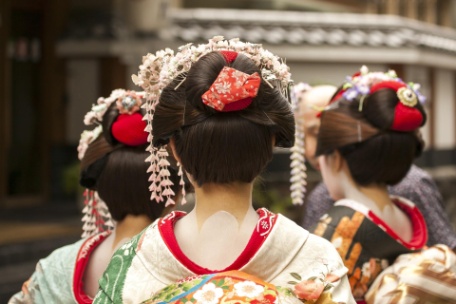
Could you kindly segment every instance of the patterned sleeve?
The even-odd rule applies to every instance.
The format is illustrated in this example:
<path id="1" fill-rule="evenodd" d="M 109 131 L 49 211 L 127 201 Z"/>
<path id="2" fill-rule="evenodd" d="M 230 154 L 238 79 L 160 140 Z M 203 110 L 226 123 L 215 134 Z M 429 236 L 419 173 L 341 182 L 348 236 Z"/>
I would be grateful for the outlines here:
<path id="1" fill-rule="evenodd" d="M 305 211 L 301 225 L 304 229 L 309 229 L 318 223 L 319 219 L 331 208 L 334 202 L 331 198 L 327 189 L 324 183 L 320 182 L 310 193 L 307 198 L 305 205 Z"/>
<path id="2" fill-rule="evenodd" d="M 31 303 L 39 304 L 42 303 L 52 303 L 57 299 L 62 303 L 75 303 L 72 290 L 72 282 L 76 257 L 83 240 L 73 244 L 57 249 L 47 257 L 40 260 L 37 264 L 36 269 L 29 280 L 23 284 L 22 291 L 16 294 L 9 300 L 8 304 Z"/>
<path id="3" fill-rule="evenodd" d="M 425 219 L 428 229 L 428 240 L 427 245 L 430 246 L 438 244 L 444 244 L 452 248 L 456 248 L 456 233 L 445 212 L 443 206 L 443 199 L 435 183 L 432 179 L 430 175 L 423 170 L 415 166 L 412 166 L 409 172 L 402 182 L 390 189 L 392 194 L 404 197 L 412 201 L 422 213 Z"/>

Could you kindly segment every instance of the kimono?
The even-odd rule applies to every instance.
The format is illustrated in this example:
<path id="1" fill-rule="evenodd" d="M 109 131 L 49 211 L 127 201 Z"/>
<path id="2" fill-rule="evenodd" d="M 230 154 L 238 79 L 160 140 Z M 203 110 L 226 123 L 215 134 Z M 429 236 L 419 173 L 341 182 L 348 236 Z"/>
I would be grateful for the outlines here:
<path id="1" fill-rule="evenodd" d="M 364 303 L 364 297 L 369 288 L 379 274 L 396 260 L 399 255 L 416 252 L 424 248 L 427 240 L 427 230 L 425 221 L 421 213 L 412 202 L 400 197 L 392 197 L 393 202 L 408 215 L 412 224 L 413 235 L 410 241 L 403 240 L 383 221 L 370 210 L 360 203 L 349 199 L 338 200 L 334 205 L 320 220 L 314 230 L 315 234 L 323 237 L 332 243 L 341 256 L 348 271 L 348 277 L 355 299 L 360 303 Z"/>
<path id="2" fill-rule="evenodd" d="M 108 267 L 100 281 L 100 289 L 94 301 L 95 304 L 104 303 L 154 303 L 153 299 L 174 288 L 178 289 L 183 286 L 175 286 L 176 282 L 185 282 L 195 277 L 238 270 L 246 274 L 256 277 L 285 291 L 286 294 L 295 296 L 305 303 L 331 303 L 354 303 L 346 275 L 347 270 L 337 252 L 331 244 L 325 240 L 309 233 L 284 216 L 275 214 L 265 209 L 258 209 L 259 219 L 250 239 L 244 250 L 232 264 L 225 269 L 219 270 L 211 270 L 198 265 L 185 256 L 178 244 L 174 232 L 174 224 L 186 214 L 178 210 L 156 221 L 129 242 L 125 244 L 114 254 Z"/>
<path id="3" fill-rule="evenodd" d="M 366 294 L 366 302 L 370 304 L 397 304 L 408 303 L 425 304 L 456 303 L 456 254 L 447 246 L 442 244 L 438 244 L 425 249 L 421 252 L 405 254 L 399 256 L 396 261 L 379 275 L 371 286 Z"/>
<path id="4" fill-rule="evenodd" d="M 36 304 L 47 303 L 65 303 L 90 304 L 94 300 L 84 293 L 84 286 L 83 279 L 86 268 L 91 255 L 98 245 L 104 241 L 111 232 L 107 231 L 81 240 L 77 242 L 60 248 L 51 253 L 48 257 L 40 260 L 37 264 L 36 269 L 29 280 L 23 286 L 22 291 L 16 294 L 9 300 L 8 304 L 27 303 L 32 303 Z"/>

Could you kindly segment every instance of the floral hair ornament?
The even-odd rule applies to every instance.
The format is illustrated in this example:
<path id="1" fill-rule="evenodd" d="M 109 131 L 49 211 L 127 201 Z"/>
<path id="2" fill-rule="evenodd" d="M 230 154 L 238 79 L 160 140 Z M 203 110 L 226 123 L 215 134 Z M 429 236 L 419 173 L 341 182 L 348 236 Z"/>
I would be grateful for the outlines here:
<path id="1" fill-rule="evenodd" d="M 290 188 L 292 203 L 295 205 L 301 205 L 303 204 L 306 191 L 306 184 L 307 186 L 306 178 L 307 178 L 305 161 L 304 157 L 305 153 L 304 136 L 305 138 L 304 127 L 304 120 L 301 114 L 299 116 L 299 105 L 302 95 L 310 90 L 312 88 L 309 84 L 301 82 L 293 86 L 291 93 L 292 108 L 295 113 L 295 143 L 291 150 L 290 160 L 291 174 L 290 181 L 291 185 Z"/>
<path id="2" fill-rule="evenodd" d="M 202 96 L 202 102 L 218 111 L 225 112 L 241 110 L 249 106 L 257 95 L 261 80 L 260 76 L 255 72 L 254 74 L 250 75 L 230 67 L 225 66 L 209 89 Z"/>
<path id="3" fill-rule="evenodd" d="M 136 92 L 132 91 L 126 91 L 124 95 L 117 98 L 116 103 L 120 113 L 123 114 L 132 114 L 139 111 L 142 104 L 142 95 Z"/>
<path id="4" fill-rule="evenodd" d="M 147 134 L 144 130 L 147 125 L 140 114 L 135 112 L 139 111 L 144 93 L 138 92 L 128 91 L 121 89 L 115 89 L 107 98 L 101 97 L 97 100 L 97 104 L 93 105 L 91 109 L 84 117 L 84 124 L 88 126 L 97 125 L 93 130 L 86 130 L 82 132 L 78 148 L 78 158 L 82 161 L 90 144 L 92 144 L 103 132 L 102 128 L 103 116 L 111 105 L 115 102 L 120 113 L 125 113 L 118 116 L 112 125 L 111 129 L 113 137 L 120 142 L 124 144 L 133 146 L 143 144 L 147 142 Z M 83 231 L 82 236 L 83 238 L 94 235 L 101 232 L 113 229 L 115 224 L 104 201 L 100 199 L 97 192 L 93 190 L 87 189 L 84 192 L 84 207 L 82 213 Z M 135 102 L 121 102 L 130 98 Z"/>
<path id="5" fill-rule="evenodd" d="M 398 102 L 395 108 L 394 118 L 390 129 L 395 131 L 404 132 L 413 131 L 422 125 L 424 119 L 422 113 L 415 107 L 417 103 L 424 104 L 426 100 L 425 96 L 420 93 L 420 85 L 415 83 L 406 83 L 398 77 L 394 70 L 390 70 L 386 73 L 382 72 L 370 72 L 366 66 L 362 66 L 360 70 L 352 76 L 347 78 L 347 82 L 343 85 L 341 90 L 335 95 L 328 106 L 325 111 L 337 106 L 337 100 L 343 98 L 351 102 L 356 99 L 360 100 L 359 110 L 362 111 L 364 101 L 365 97 L 382 88 L 387 88 L 396 91 Z"/>
<path id="6" fill-rule="evenodd" d="M 374 85 L 371 89 L 371 93 L 379 90 L 383 88 L 388 88 L 396 91 L 399 101 L 395 107 L 393 121 L 390 127 L 391 130 L 402 132 L 409 132 L 414 130 L 418 128 L 422 125 L 424 119 L 422 113 L 418 109 L 414 107 L 417 103 L 417 96 L 406 84 L 398 82 L 389 81 L 385 81 Z"/>
<path id="7" fill-rule="evenodd" d="M 242 42 L 237 39 L 226 40 L 221 36 L 215 36 L 206 44 L 197 45 L 189 44 L 180 47 L 176 54 L 170 49 L 161 50 L 153 54 L 148 54 L 143 57 L 143 61 L 139 68 L 138 75 L 133 75 L 132 79 L 135 84 L 141 86 L 147 94 L 146 114 L 149 134 L 148 139 L 150 143 L 148 150 L 152 155 L 146 161 L 150 161 L 151 183 L 150 189 L 152 198 L 158 201 L 166 199 L 166 205 L 175 204 L 171 197 L 175 194 L 171 189 L 172 183 L 169 179 L 169 173 L 168 169 L 169 163 L 166 159 L 168 155 L 165 144 L 159 147 L 153 146 L 152 123 L 154 110 L 159 101 L 159 97 L 162 90 L 175 79 L 180 79 L 182 84 L 185 80 L 185 75 L 190 69 L 193 63 L 197 62 L 202 56 L 214 51 L 221 51 L 227 61 L 234 56 L 233 52 L 240 53 L 254 61 L 261 71 L 261 77 L 268 85 L 272 86 L 271 82 L 276 83 L 282 94 L 288 98 L 288 88 L 292 81 L 288 66 L 278 57 L 266 50 L 259 44 L 254 44 Z M 180 185 L 182 186 L 183 196 L 182 204 L 185 204 L 185 191 L 182 166 L 178 163 L 179 169 L 178 173 L 181 177 Z"/>

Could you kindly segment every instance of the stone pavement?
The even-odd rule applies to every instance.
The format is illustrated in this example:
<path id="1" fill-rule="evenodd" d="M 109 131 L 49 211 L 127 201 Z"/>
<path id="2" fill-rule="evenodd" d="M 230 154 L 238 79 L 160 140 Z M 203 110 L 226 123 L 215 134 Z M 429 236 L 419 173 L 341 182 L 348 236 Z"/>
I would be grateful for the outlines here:
<path id="1" fill-rule="evenodd" d="M 23 282 L 28 279 L 33 272 L 37 262 L 40 258 L 45 257 L 55 249 L 67 244 L 73 243 L 80 238 L 81 232 L 80 212 L 76 202 L 60 202 L 58 203 L 51 203 L 44 206 L 5 210 L 2 210 L 0 217 L 0 303 L 6 303 L 12 294 L 19 291 Z"/>

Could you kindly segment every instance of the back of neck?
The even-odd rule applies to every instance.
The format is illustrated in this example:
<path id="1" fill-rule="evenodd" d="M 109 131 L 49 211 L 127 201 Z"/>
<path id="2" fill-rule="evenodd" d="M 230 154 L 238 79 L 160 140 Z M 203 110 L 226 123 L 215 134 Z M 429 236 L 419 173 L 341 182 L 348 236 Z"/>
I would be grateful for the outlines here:
<path id="1" fill-rule="evenodd" d="M 195 188 L 195 208 L 186 216 L 177 222 L 174 230 L 178 244 L 187 257 L 200 266 L 214 270 L 221 270 L 233 263 L 247 245 L 258 220 L 258 216 L 252 205 L 252 183 L 234 183 L 228 185 L 208 184 Z"/>
<path id="2" fill-rule="evenodd" d="M 357 184 L 349 177 L 345 176 L 345 180 L 343 188 L 344 190 L 345 198 L 354 200 L 365 206 L 386 223 L 404 240 L 409 241 L 412 236 L 412 225 L 409 218 L 390 198 L 386 185 L 372 184 L 368 186 L 361 186 Z"/>

